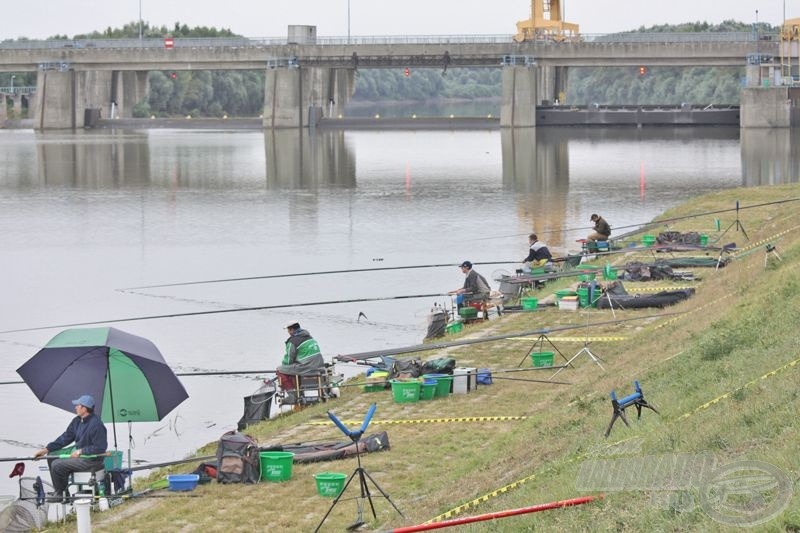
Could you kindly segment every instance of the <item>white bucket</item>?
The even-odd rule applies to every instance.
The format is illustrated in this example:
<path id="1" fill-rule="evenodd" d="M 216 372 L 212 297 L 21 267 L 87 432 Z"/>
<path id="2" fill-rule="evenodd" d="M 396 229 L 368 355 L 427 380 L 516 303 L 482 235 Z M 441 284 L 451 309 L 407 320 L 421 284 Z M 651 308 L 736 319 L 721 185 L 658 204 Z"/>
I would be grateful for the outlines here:
<path id="1" fill-rule="evenodd" d="M 464 394 L 475 390 L 477 386 L 477 369 L 475 368 L 460 367 L 453 370 L 453 383 L 452 390 L 454 394 Z"/>
<path id="2" fill-rule="evenodd" d="M 92 500 L 90 496 L 89 498 L 76 498 L 74 501 L 74 506 L 76 511 L 77 521 L 77 533 L 91 533 L 91 521 L 90 508 Z"/>

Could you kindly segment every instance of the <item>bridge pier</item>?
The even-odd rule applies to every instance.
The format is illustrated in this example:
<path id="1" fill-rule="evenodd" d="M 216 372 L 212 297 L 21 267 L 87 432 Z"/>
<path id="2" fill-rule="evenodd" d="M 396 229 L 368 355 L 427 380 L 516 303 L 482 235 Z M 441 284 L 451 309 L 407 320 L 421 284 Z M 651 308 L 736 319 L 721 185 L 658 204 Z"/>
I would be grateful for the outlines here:
<path id="1" fill-rule="evenodd" d="M 537 90 L 539 69 L 534 66 L 505 66 L 502 71 L 502 94 L 500 126 L 504 128 L 509 127 L 536 127 L 536 107 L 538 99 Z"/>
<path id="2" fill-rule="evenodd" d="M 350 99 L 355 89 L 355 70 L 349 69 L 312 67 L 308 68 L 288 66 L 290 67 L 270 68 L 266 70 L 263 122 L 263 127 L 267 129 L 280 128 L 298 128 L 314 126 L 319 116 L 309 116 L 309 108 L 320 108 L 321 116 L 335 117 L 342 113 L 345 106 Z"/>
<path id="3" fill-rule="evenodd" d="M 85 110 L 90 109 L 99 109 L 101 117 L 112 117 L 112 102 L 114 110 L 114 117 L 132 118 L 134 105 L 143 99 L 147 92 L 147 71 L 115 71 L 97 70 L 77 71 L 66 67 L 57 69 L 41 69 L 37 77 L 37 88 L 34 115 L 35 130 L 84 128 L 85 124 Z"/>

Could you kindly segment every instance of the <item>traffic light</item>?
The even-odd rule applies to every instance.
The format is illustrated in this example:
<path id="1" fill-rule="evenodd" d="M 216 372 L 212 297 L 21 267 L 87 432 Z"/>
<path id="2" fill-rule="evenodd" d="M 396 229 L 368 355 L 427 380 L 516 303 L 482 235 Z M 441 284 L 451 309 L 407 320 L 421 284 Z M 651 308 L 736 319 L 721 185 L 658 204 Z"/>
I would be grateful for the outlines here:
<path id="1" fill-rule="evenodd" d="M 410 70 L 407 66 L 404 70 L 404 74 L 406 77 L 410 76 Z"/>
<path id="2" fill-rule="evenodd" d="M 175 80 L 177 77 L 177 73 L 173 71 L 170 74 L 171 79 Z"/>
<path id="3" fill-rule="evenodd" d="M 638 75 L 641 77 L 645 76 L 647 74 L 648 70 L 646 66 L 640 66 L 638 69 Z"/>

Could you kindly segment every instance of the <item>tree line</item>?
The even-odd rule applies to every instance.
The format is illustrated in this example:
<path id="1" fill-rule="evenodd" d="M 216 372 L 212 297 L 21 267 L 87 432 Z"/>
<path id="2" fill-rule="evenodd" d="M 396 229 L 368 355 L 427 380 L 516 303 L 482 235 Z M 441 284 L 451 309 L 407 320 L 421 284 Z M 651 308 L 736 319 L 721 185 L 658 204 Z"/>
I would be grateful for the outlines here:
<path id="1" fill-rule="evenodd" d="M 570 68 L 566 94 L 560 96 L 564 104 L 583 105 L 597 104 L 616 105 L 676 104 L 684 103 L 725 105 L 738 103 L 745 68 L 703 68 L 651 67 L 643 65 L 643 69 L 636 67 Z M 149 93 L 145 99 L 134 106 L 134 117 L 196 116 L 259 116 L 263 110 L 264 88 L 264 71 L 153 71 L 149 73 Z M 502 89 L 501 69 L 496 68 L 410 69 L 362 69 L 357 72 L 353 101 L 418 101 L 440 99 L 469 99 L 500 98 Z M 189 27 L 176 21 L 173 27 L 151 25 L 145 22 L 140 29 L 145 38 L 170 36 L 180 38 L 240 37 L 228 29 L 209 27 Z M 633 32 L 742 32 L 755 31 L 753 25 L 732 21 L 725 21 L 717 26 L 702 22 L 642 27 Z M 135 21 L 118 28 L 108 28 L 101 32 L 77 35 L 73 39 L 110 39 L 139 38 L 139 22 Z M 37 73 L 16 73 L 15 86 L 35 85 Z M 757 30 L 761 33 L 773 33 L 778 29 L 761 22 Z M 11 73 L 2 73 L 0 77 L 0 86 L 9 86 Z M 69 39 L 63 35 L 55 35 L 49 39 Z"/>

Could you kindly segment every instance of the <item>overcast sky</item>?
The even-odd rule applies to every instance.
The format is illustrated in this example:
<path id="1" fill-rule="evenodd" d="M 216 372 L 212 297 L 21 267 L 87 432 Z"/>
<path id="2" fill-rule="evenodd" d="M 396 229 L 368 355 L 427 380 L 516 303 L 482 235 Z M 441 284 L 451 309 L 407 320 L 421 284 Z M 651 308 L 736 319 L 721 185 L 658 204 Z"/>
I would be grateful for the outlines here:
<path id="1" fill-rule="evenodd" d="M 235 33 L 249 37 L 285 37 L 288 25 L 316 25 L 318 36 L 346 36 L 348 32 L 348 3 L 350 8 L 349 27 L 351 36 L 402 35 L 514 34 L 517 20 L 530 18 L 530 0 L 393 0 L 238 0 L 221 1 L 217 0 L 25 0 L 21 2 L 8 2 L 0 21 L 0 39 L 24 37 L 39 39 L 58 34 L 72 36 L 138 21 L 140 5 L 143 20 L 155 26 L 173 26 L 176 21 L 189 26 L 211 26 L 230 29 Z M 564 0 L 566 21 L 579 24 L 582 33 L 606 33 L 659 24 L 704 21 L 715 23 L 730 19 L 754 23 L 758 9 L 758 20 L 775 25 L 782 23 L 785 5 L 787 18 L 800 17 L 800 0 Z"/>

